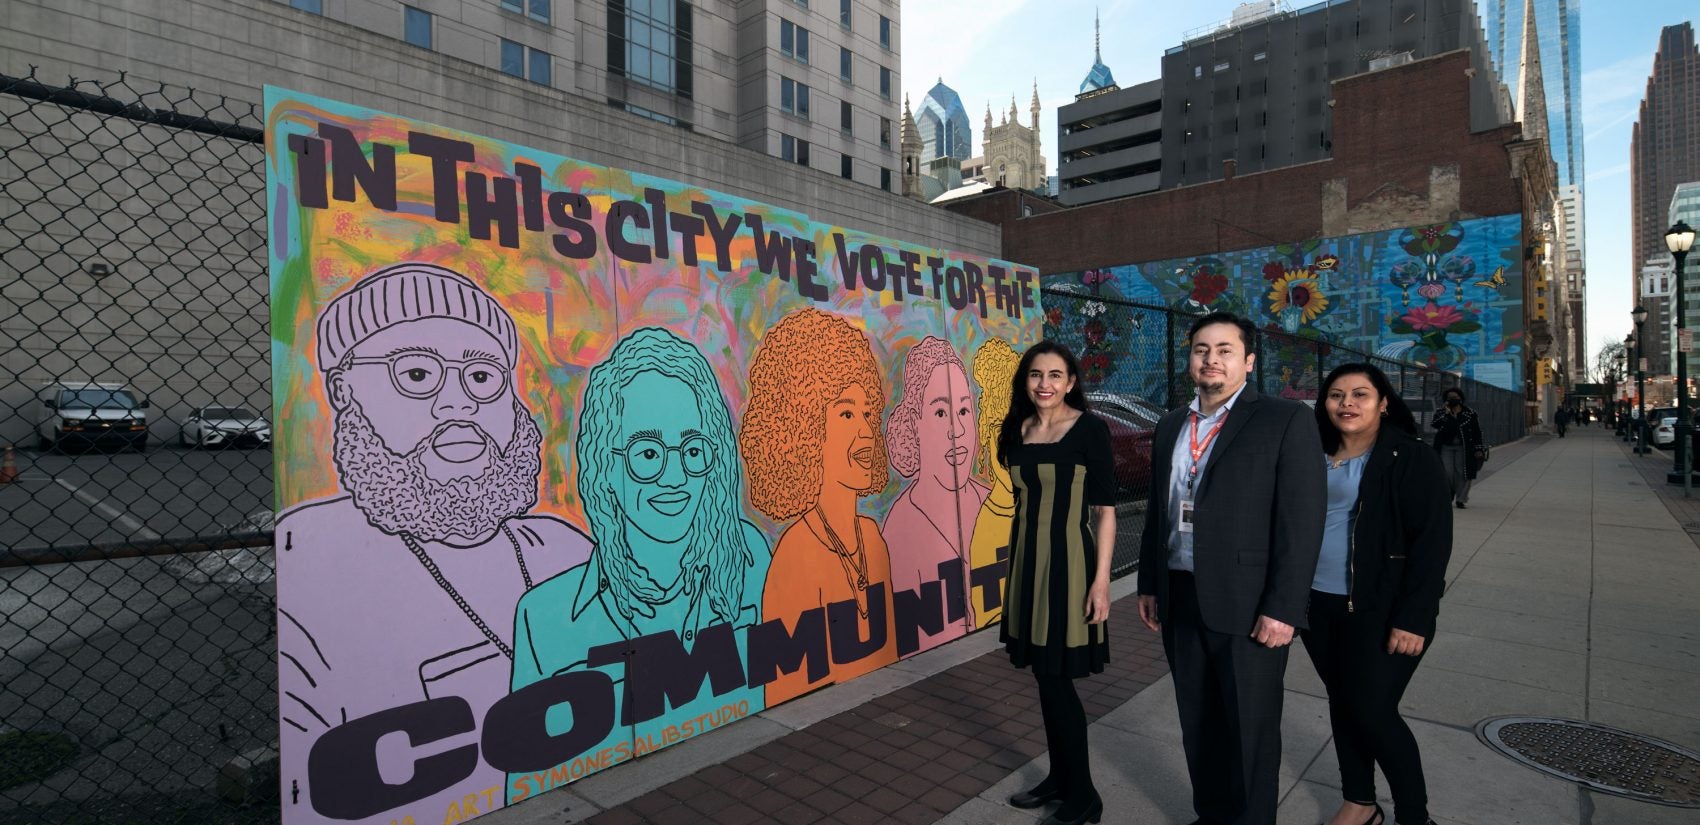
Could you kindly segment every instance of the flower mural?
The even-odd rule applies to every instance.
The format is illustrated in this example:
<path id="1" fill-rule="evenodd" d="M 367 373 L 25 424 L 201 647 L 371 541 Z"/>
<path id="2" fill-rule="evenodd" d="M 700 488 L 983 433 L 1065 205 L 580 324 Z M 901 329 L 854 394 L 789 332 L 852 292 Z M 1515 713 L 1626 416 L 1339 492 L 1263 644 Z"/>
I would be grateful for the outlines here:
<path id="1" fill-rule="evenodd" d="M 1473 304 L 1453 305 L 1441 305 L 1430 299 L 1426 304 L 1409 309 L 1402 316 L 1390 317 L 1389 330 L 1397 334 L 1414 334 L 1420 336 L 1407 353 L 1407 358 L 1421 364 L 1451 370 L 1461 365 L 1467 357 L 1463 350 L 1447 338 L 1450 333 L 1459 335 L 1481 331 L 1484 327 L 1476 318 L 1476 309 Z"/>
<path id="2" fill-rule="evenodd" d="M 1296 333 L 1302 325 L 1309 324 L 1327 310 L 1329 301 L 1318 276 L 1308 269 L 1290 270 L 1279 280 L 1273 283 L 1267 297 L 1269 303 L 1268 312 L 1276 318 L 1282 329 L 1289 333 Z"/>
<path id="3" fill-rule="evenodd" d="M 1138 311 L 1127 303 L 1164 308 L 1183 317 L 1227 310 L 1302 344 L 1331 345 L 1447 369 L 1509 389 L 1522 388 L 1522 219 L 1515 214 L 1308 240 L 1190 257 L 1125 263 L 1106 268 L 1047 275 L 1044 284 L 1101 300 L 1110 308 L 1099 316 L 1083 315 L 1080 302 L 1046 303 L 1063 310 L 1050 326 L 1067 330 L 1067 342 L 1080 351 L 1098 341 L 1121 354 L 1119 384 L 1136 381 L 1141 368 L 1134 339 Z M 1315 381 L 1298 352 L 1289 382 L 1293 392 L 1310 392 Z M 1274 369 L 1279 359 L 1265 351 L 1263 361 Z M 1085 327 L 1094 318 L 1103 319 L 1102 338 L 1098 326 Z M 1187 320 L 1178 316 L 1174 322 L 1184 330 Z"/>

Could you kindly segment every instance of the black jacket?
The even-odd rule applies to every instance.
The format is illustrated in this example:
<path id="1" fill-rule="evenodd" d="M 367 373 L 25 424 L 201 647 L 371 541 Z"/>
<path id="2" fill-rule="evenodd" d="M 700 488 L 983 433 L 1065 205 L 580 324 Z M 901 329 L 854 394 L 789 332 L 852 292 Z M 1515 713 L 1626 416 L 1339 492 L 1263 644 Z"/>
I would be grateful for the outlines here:
<path id="1" fill-rule="evenodd" d="M 1260 614 L 1300 628 L 1305 627 L 1310 583 L 1314 575 L 1326 513 L 1327 485 L 1320 438 L 1311 410 L 1298 402 L 1262 395 L 1247 385 L 1235 403 L 1203 469 L 1195 495 L 1193 546 L 1199 609 L 1206 627 L 1219 633 L 1250 634 Z M 1169 497 L 1172 460 L 1178 439 L 1187 437 L 1188 408 L 1167 413 L 1155 429 L 1152 454 L 1152 480 L 1142 541 L 1138 593 L 1157 596 L 1160 618 L 1168 620 Z"/>
<path id="2" fill-rule="evenodd" d="M 1453 514 L 1447 480 L 1438 454 L 1416 437 L 1388 427 L 1381 430 L 1360 482 L 1349 559 L 1349 604 L 1353 612 L 1385 621 L 1387 626 L 1432 639 L 1452 546 Z"/>
<path id="3" fill-rule="evenodd" d="M 1434 444 L 1437 452 L 1441 446 L 1441 436 L 1450 432 L 1454 438 L 1454 442 L 1462 445 L 1466 463 L 1466 478 L 1476 479 L 1480 466 L 1478 448 L 1484 443 L 1478 416 L 1469 406 L 1462 406 L 1459 413 L 1454 414 L 1444 409 L 1436 413 L 1432 421 L 1432 426 L 1438 431 L 1435 437 Z"/>

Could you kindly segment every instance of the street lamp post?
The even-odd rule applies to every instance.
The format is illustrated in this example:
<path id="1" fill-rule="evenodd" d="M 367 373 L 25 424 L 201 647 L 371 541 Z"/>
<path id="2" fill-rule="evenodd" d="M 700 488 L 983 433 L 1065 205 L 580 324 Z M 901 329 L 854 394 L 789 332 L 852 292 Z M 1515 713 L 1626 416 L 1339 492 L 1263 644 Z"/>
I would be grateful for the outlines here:
<path id="1" fill-rule="evenodd" d="M 1624 374 L 1626 394 L 1633 391 L 1636 386 L 1631 380 L 1638 364 L 1636 351 L 1637 335 L 1633 332 L 1625 336 L 1624 343 L 1625 370 Z M 1631 426 L 1625 429 L 1625 441 L 1632 443 L 1632 452 L 1636 454 L 1642 454 L 1641 422 L 1635 420 Z M 1632 408 L 1634 404 L 1632 399 L 1625 402 Z"/>
<path id="2" fill-rule="evenodd" d="M 1636 454 L 1645 454 L 1650 452 L 1650 446 L 1646 443 L 1648 430 L 1646 414 L 1644 384 L 1645 372 L 1642 366 L 1644 355 L 1640 348 L 1643 332 L 1642 325 L 1648 313 L 1643 306 L 1637 305 L 1632 312 L 1635 328 L 1633 335 L 1637 350 L 1634 365 L 1636 380 L 1636 394 L 1641 422 L 1637 437 Z"/>
<path id="3" fill-rule="evenodd" d="M 1678 342 L 1676 386 L 1677 406 L 1674 453 L 1675 469 L 1667 478 L 1667 483 L 1682 483 L 1687 498 L 1692 493 L 1690 453 L 1691 447 L 1692 422 L 1689 417 L 1687 378 L 1688 353 L 1683 351 L 1680 345 L 1686 331 L 1684 303 L 1684 266 L 1686 257 L 1693 244 L 1696 231 L 1680 220 L 1665 233 L 1665 240 L 1675 262 L 1675 318 Z"/>

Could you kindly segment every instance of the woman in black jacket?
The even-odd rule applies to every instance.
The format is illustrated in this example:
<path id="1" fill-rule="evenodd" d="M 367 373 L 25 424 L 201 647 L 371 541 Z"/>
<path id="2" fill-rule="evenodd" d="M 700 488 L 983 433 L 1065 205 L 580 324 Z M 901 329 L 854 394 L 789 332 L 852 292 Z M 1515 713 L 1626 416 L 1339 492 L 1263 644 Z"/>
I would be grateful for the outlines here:
<path id="1" fill-rule="evenodd" d="M 1453 386 L 1442 393 L 1442 408 L 1435 413 L 1431 426 L 1438 430 L 1434 445 L 1442 460 L 1455 506 L 1459 509 L 1466 509 L 1471 482 L 1476 478 L 1480 465 L 1480 455 L 1483 439 L 1477 414 L 1465 402 L 1462 390 Z"/>
<path id="2" fill-rule="evenodd" d="M 1391 788 L 1398 824 L 1428 823 L 1426 788 L 1417 743 L 1398 711 L 1399 702 L 1433 634 L 1452 542 L 1452 517 L 1441 459 L 1417 437 L 1415 419 L 1379 368 L 1364 362 L 1338 366 L 1326 379 L 1316 414 L 1327 458 L 1329 493 L 1325 535 L 1312 587 L 1308 629 L 1301 633 L 1307 651 L 1326 687 L 1345 800 L 1328 825 L 1381 825 L 1386 819 L 1375 794 L 1374 767 L 1379 762 Z"/>

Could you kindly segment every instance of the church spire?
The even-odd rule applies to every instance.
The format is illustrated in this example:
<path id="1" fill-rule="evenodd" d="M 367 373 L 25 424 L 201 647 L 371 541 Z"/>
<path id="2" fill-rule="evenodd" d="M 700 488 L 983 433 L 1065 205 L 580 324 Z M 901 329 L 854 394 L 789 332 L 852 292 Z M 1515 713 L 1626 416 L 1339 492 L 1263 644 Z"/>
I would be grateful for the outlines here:
<path id="1" fill-rule="evenodd" d="M 1038 128 L 1041 106 L 1035 77 L 1033 85 L 1033 92 L 1030 107 L 1030 111 L 1032 119 L 1032 129 L 1037 130 Z"/>
<path id="2" fill-rule="evenodd" d="M 1524 139 L 1545 139 L 1548 134 L 1546 101 L 1536 26 L 1536 13 L 1533 0 L 1524 0 L 1524 22 L 1520 60 L 1520 74 L 1517 104 L 1517 114 L 1521 120 Z"/>

